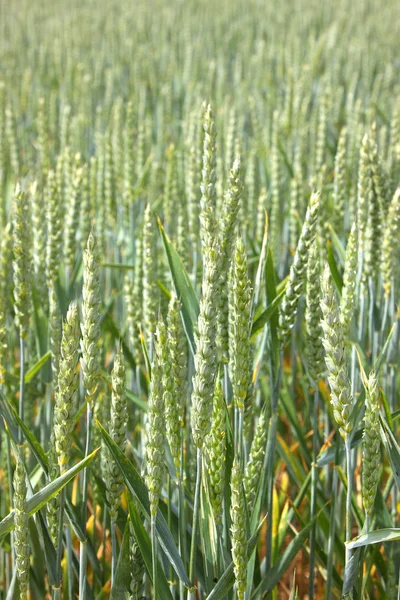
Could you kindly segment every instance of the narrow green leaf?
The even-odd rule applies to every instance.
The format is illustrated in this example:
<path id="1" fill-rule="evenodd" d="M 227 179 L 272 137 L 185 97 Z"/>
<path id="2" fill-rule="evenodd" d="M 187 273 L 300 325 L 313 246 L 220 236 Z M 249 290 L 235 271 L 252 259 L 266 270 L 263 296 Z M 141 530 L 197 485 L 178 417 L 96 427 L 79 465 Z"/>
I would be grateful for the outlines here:
<path id="1" fill-rule="evenodd" d="M 129 511 L 133 530 L 141 553 L 144 561 L 147 573 L 153 583 L 152 557 L 151 541 L 144 527 L 138 511 L 129 497 Z M 166 577 L 159 562 L 158 561 L 157 570 L 157 583 L 159 600 L 172 600 L 172 596 L 170 590 Z"/>
<path id="2" fill-rule="evenodd" d="M 266 211 L 265 214 L 265 222 L 263 238 L 260 252 L 257 271 L 255 280 L 253 296 L 252 297 L 252 310 L 251 312 L 253 318 L 256 308 L 259 302 L 261 291 L 261 287 L 264 273 L 267 256 L 268 242 L 268 216 Z"/>
<path id="3" fill-rule="evenodd" d="M 395 329 L 395 324 L 393 324 L 381 351 L 374 364 L 374 370 L 377 375 L 383 363 L 387 353 L 389 349 L 390 343 L 394 333 Z"/>
<path id="4" fill-rule="evenodd" d="M 336 250 L 339 257 L 342 265 L 344 264 L 346 256 L 345 248 L 344 248 L 342 243 L 334 229 L 331 223 L 328 226 L 330 231 L 332 243 L 335 250 Z"/>
<path id="5" fill-rule="evenodd" d="M 288 568 L 293 560 L 304 544 L 314 523 L 316 522 L 318 515 L 315 516 L 292 540 L 284 551 L 272 567 L 263 580 L 254 592 L 252 598 L 256 597 L 261 593 L 267 593 L 272 591 Z"/>
<path id="6" fill-rule="evenodd" d="M 32 433 L 20 419 L 18 415 L 11 405 L 9 404 L 5 406 L 12 410 L 12 415 L 21 427 L 25 437 L 32 451 L 46 475 L 48 472 L 48 459 L 46 454 L 42 447 Z M 86 537 L 79 520 L 76 507 L 71 502 L 67 496 L 65 502 L 65 512 L 76 536 L 82 542 L 86 541 Z M 99 562 L 96 554 L 90 541 L 88 543 L 88 554 L 95 572 L 99 579 L 101 578 L 101 572 Z M 16 444 L 16 434 L 12 434 L 12 430 L 10 428 L 9 430 Z"/>
<path id="7" fill-rule="evenodd" d="M 33 316 L 35 324 L 34 330 L 36 339 L 37 352 L 41 356 L 45 355 L 48 349 L 47 330 L 47 326 L 46 319 L 44 313 L 42 304 L 37 291 L 34 285 L 32 285 L 31 288 L 33 311 Z"/>
<path id="8" fill-rule="evenodd" d="M 334 282 L 338 290 L 341 292 L 343 285 L 343 281 L 337 266 L 335 257 L 333 252 L 331 243 L 328 240 L 327 247 L 327 259 Z"/>
<path id="9" fill-rule="evenodd" d="M 359 548 L 350 558 L 349 562 L 346 564 L 342 592 L 342 596 L 344 596 L 352 590 L 356 583 L 357 578 L 359 574 L 360 554 Z"/>
<path id="10" fill-rule="evenodd" d="M 131 579 L 131 568 L 130 545 L 130 533 L 129 529 L 130 525 L 128 516 L 125 527 L 116 570 L 113 585 L 111 591 L 110 600 L 125 600 L 129 595 Z"/>
<path id="11" fill-rule="evenodd" d="M 119 269 L 124 270 L 133 270 L 135 269 L 135 265 L 131 265 L 116 263 L 102 263 L 101 266 L 103 268 Z"/>
<path id="12" fill-rule="evenodd" d="M 384 445 L 390 461 L 394 478 L 399 489 L 400 489 L 400 449 L 394 436 L 390 428 L 385 419 L 380 415 L 380 422 L 381 426 L 380 428 L 381 438 Z"/>
<path id="13" fill-rule="evenodd" d="M 36 518 L 29 519 L 28 523 L 30 543 L 30 547 L 32 556 L 32 567 L 34 570 L 38 584 L 41 589 L 43 598 L 46 596 L 46 589 L 44 584 L 45 576 L 45 570 L 46 566 L 43 560 L 43 548 L 40 539 L 41 535 L 38 530 L 41 525 L 37 523 Z M 37 516 L 41 515 L 40 510 L 37 515 Z M 50 563 L 50 570 L 52 567 Z M 49 579 L 52 578 L 50 574 Z"/>
<path id="14" fill-rule="evenodd" d="M 142 478 L 136 469 L 98 421 L 96 421 L 103 439 L 112 454 L 124 477 L 127 486 L 130 492 L 138 501 L 147 519 L 150 519 L 150 508 L 147 488 Z M 185 585 L 189 586 L 189 579 L 175 543 L 174 539 L 160 510 L 158 508 L 156 524 L 156 529 L 160 544 L 179 578 L 183 581 Z"/>
<path id="15" fill-rule="evenodd" d="M 110 313 L 108 312 L 104 317 L 102 327 L 106 330 L 110 332 L 114 338 L 116 345 L 121 344 L 125 359 L 126 359 L 132 369 L 135 370 L 136 368 L 136 364 L 132 354 L 128 346 L 124 340 L 119 329 Z"/>
<path id="16" fill-rule="evenodd" d="M 158 223 L 167 258 L 175 289 L 176 294 L 182 305 L 182 316 L 185 329 L 193 354 L 195 350 L 194 332 L 197 326 L 197 322 L 199 313 L 199 301 L 196 294 L 187 272 L 178 254 L 166 233 L 159 218 Z"/>
<path id="17" fill-rule="evenodd" d="M 389 427 L 392 431 L 394 426 L 393 422 L 393 418 L 391 413 L 389 404 L 385 394 L 382 388 L 379 388 L 379 394 L 382 401 L 386 419 Z"/>
<path id="18" fill-rule="evenodd" d="M 16 575 L 17 575 L 16 569 L 15 568 L 12 574 L 12 578 L 8 589 L 7 592 L 6 600 L 20 600 L 20 593 L 18 580 Z"/>
<path id="19" fill-rule="evenodd" d="M 167 288 L 162 281 L 158 280 L 156 280 L 156 283 L 160 290 L 166 297 L 169 301 L 171 298 L 171 293 Z"/>
<path id="20" fill-rule="evenodd" d="M 254 321 L 251 332 L 252 337 L 256 335 L 266 324 L 275 314 L 281 302 L 285 292 L 284 288 L 274 299 L 269 305 L 266 310 L 262 312 L 260 316 Z"/>
<path id="21" fill-rule="evenodd" d="M 99 449 L 96 449 L 95 451 L 59 477 L 40 490 L 29 499 L 27 505 L 28 512 L 30 516 L 34 514 L 44 506 L 47 502 L 53 498 L 84 468 L 93 460 Z M 14 529 L 14 511 L 11 511 L 0 523 L 0 538 Z"/>
<path id="22" fill-rule="evenodd" d="M 40 530 L 43 546 L 44 557 L 50 585 L 52 585 L 56 582 L 57 564 L 57 559 L 56 552 L 47 527 L 45 520 L 41 511 L 38 511 L 37 516 L 37 525 Z"/>
<path id="23" fill-rule="evenodd" d="M 400 540 L 400 528 L 387 528 L 369 532 L 361 535 L 346 543 L 348 548 L 353 549 L 374 544 L 386 542 L 396 541 Z"/>
<path id="24" fill-rule="evenodd" d="M 8 406 L 12 413 L 13 417 L 22 431 L 33 453 L 38 461 L 47 472 L 48 464 L 48 459 L 46 454 L 42 447 L 37 440 L 31 431 L 20 418 L 18 414 L 11 404 L 9 402 Z"/>
<path id="25" fill-rule="evenodd" d="M 50 350 L 44 354 L 26 373 L 24 377 L 24 379 L 25 383 L 29 383 L 31 380 L 42 367 L 47 363 L 51 356 L 51 352 Z"/>
<path id="26" fill-rule="evenodd" d="M 143 411 L 146 412 L 148 411 L 148 403 L 144 400 L 129 390 L 126 390 L 125 393 L 127 398 L 130 400 Z"/>
<path id="27" fill-rule="evenodd" d="M 152 369 L 151 366 L 151 362 L 149 354 L 145 340 L 143 333 L 140 330 L 140 341 L 143 355 L 146 367 L 147 372 L 150 380 L 151 380 L 151 373 Z"/>

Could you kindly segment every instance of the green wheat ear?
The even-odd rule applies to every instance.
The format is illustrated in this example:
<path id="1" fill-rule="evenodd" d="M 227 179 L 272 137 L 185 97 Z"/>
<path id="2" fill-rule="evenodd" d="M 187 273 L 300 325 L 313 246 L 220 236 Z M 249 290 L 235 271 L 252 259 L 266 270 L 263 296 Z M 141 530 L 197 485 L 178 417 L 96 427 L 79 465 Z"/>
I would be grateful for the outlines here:
<path id="1" fill-rule="evenodd" d="M 212 108 L 209 104 L 205 110 L 203 126 L 204 131 L 202 176 L 201 181 L 200 222 L 200 236 L 204 258 L 206 259 L 215 240 L 216 230 L 215 216 L 216 198 L 216 130 Z"/>
<path id="2" fill-rule="evenodd" d="M 320 198 L 320 193 L 312 193 L 305 218 L 293 261 L 290 269 L 289 278 L 284 297 L 281 305 L 279 317 L 279 336 L 283 346 L 287 343 L 295 321 L 298 306 L 306 274 L 309 250 L 314 240 L 316 230 Z"/>
<path id="3" fill-rule="evenodd" d="M 326 264 L 321 280 L 322 293 L 321 300 L 321 306 L 323 318 L 321 322 L 321 326 L 323 331 L 323 343 L 325 351 L 325 361 L 328 372 L 328 377 L 331 393 L 331 401 L 333 408 L 334 417 L 343 435 L 349 434 L 352 430 L 353 424 L 350 418 L 353 402 L 349 377 L 347 369 L 345 348 L 342 325 L 340 319 L 339 306 L 331 278 L 330 269 Z"/>
<path id="4" fill-rule="evenodd" d="M 239 408 L 243 409 L 247 394 L 249 382 L 251 378 L 250 365 L 250 333 L 249 324 L 251 320 L 251 307 L 252 291 L 248 274 L 246 250 L 242 239 L 238 237 L 233 261 L 229 285 L 229 371 L 232 384 L 234 401 Z"/>
<path id="5" fill-rule="evenodd" d="M 231 478 L 231 529 L 232 555 L 238 600 L 245 600 L 247 573 L 247 546 L 245 497 L 243 489 L 243 473 L 241 468 L 235 459 L 232 469 Z"/>
<path id="6" fill-rule="evenodd" d="M 205 441 L 210 490 L 210 498 L 216 524 L 218 525 L 222 523 L 222 512 L 225 482 L 226 436 L 226 428 L 225 424 L 226 414 L 226 407 L 221 382 L 218 380 L 216 384 L 213 403 L 212 424 L 210 432 Z"/>
<path id="7" fill-rule="evenodd" d="M 363 503 L 365 512 L 368 517 L 372 516 L 373 507 L 378 486 L 381 468 L 380 435 L 380 428 L 379 393 L 376 375 L 372 370 L 367 380 L 364 375 L 363 380 L 366 393 L 363 440 L 362 484 L 362 491 Z"/>
<path id="8" fill-rule="evenodd" d="M 354 222 L 348 240 L 346 251 L 345 265 L 343 277 L 343 285 L 340 303 L 340 318 L 343 329 L 344 338 L 347 339 L 350 333 L 354 312 L 356 300 L 356 289 L 357 267 L 358 250 L 357 245 L 357 227 L 356 222 Z"/>
<path id="9" fill-rule="evenodd" d="M 25 339 L 28 334 L 31 306 L 30 290 L 31 272 L 31 248 L 29 232 L 29 206 L 26 194 L 17 186 L 15 193 L 13 209 L 13 263 L 14 285 L 14 299 L 15 323 L 19 329 L 21 338 Z"/>
<path id="10" fill-rule="evenodd" d="M 258 490 L 259 480 L 263 465 L 266 448 L 267 432 L 267 424 L 265 412 L 263 409 L 258 419 L 251 447 L 249 458 L 246 467 L 244 477 L 244 487 L 245 489 L 247 508 L 250 515 L 256 499 L 256 494 Z"/>
<path id="11" fill-rule="evenodd" d="M 97 244 L 93 232 L 91 232 L 87 241 L 86 249 L 83 256 L 84 264 L 84 280 L 82 292 L 82 321 L 81 325 L 82 337 L 81 345 L 82 353 L 81 363 L 83 374 L 83 381 L 88 400 L 92 402 L 97 389 L 100 366 L 100 355 L 99 340 L 100 336 L 101 296 L 99 257 Z"/>
<path id="12" fill-rule="evenodd" d="M 198 448 L 202 448 L 206 437 L 210 431 L 215 379 L 217 368 L 216 343 L 217 321 L 215 310 L 215 304 L 218 287 L 218 264 L 217 251 L 214 246 L 207 251 L 204 273 L 203 286 L 196 335 L 196 351 L 194 359 L 195 371 L 193 378 L 192 404 L 191 411 L 191 425 L 194 444 Z"/>
<path id="13" fill-rule="evenodd" d="M 169 304 L 167 321 L 169 353 L 165 357 L 165 364 L 170 365 L 170 369 L 166 368 L 164 374 L 163 383 L 165 391 L 165 406 L 166 416 L 167 436 L 178 479 L 182 476 L 181 452 L 183 428 L 185 423 L 184 416 L 188 384 L 188 347 L 180 313 L 181 308 L 181 304 L 173 293 Z"/>
<path id="14" fill-rule="evenodd" d="M 147 469 L 146 482 L 149 492 L 150 508 L 150 512 L 153 518 L 156 514 L 161 493 L 164 474 L 164 444 L 166 436 L 165 433 L 165 417 L 164 413 L 165 409 L 164 398 L 163 377 L 164 369 L 168 368 L 164 361 L 167 341 L 167 334 L 164 322 L 160 319 L 157 326 L 154 359 L 152 365 L 152 375 L 149 394 L 148 437 L 146 448 L 147 462 Z"/>
<path id="15" fill-rule="evenodd" d="M 61 346 L 61 353 L 57 386 L 55 397 L 54 420 L 54 431 L 56 452 L 58 456 L 58 460 L 61 470 L 65 470 L 70 454 L 72 442 L 72 434 L 75 424 L 75 415 L 77 407 L 77 396 L 79 377 L 77 369 L 79 358 L 79 318 L 77 305 L 73 303 L 70 306 L 63 327 Z"/>
<path id="16" fill-rule="evenodd" d="M 127 411 L 127 401 L 125 393 L 125 369 L 123 353 L 121 347 L 116 354 L 114 360 L 114 365 L 111 376 L 112 393 L 111 398 L 110 421 L 109 432 L 110 436 L 123 452 L 124 451 L 126 439 L 128 414 Z M 115 523 L 118 515 L 118 510 L 120 499 L 124 486 L 124 478 L 118 466 L 110 455 L 106 465 L 105 481 L 107 490 L 106 492 L 107 498 L 110 505 L 110 517 Z"/>
<path id="17" fill-rule="evenodd" d="M 321 323 L 322 313 L 320 305 L 320 283 L 321 273 L 320 252 L 316 240 L 310 249 L 308 261 L 307 274 L 306 309 L 306 349 L 308 360 L 308 366 L 310 374 L 314 381 L 317 382 L 321 375 L 323 368 L 324 349 L 322 343 L 322 332 Z"/>
<path id="18" fill-rule="evenodd" d="M 29 518 L 27 506 L 27 490 L 25 469 L 21 459 L 18 455 L 16 461 L 16 467 L 14 475 L 14 496 L 13 500 L 14 506 L 15 523 L 14 534 L 15 560 L 15 564 L 20 591 L 20 596 L 21 600 L 28 600 L 29 569 L 30 559 L 28 520 Z"/>

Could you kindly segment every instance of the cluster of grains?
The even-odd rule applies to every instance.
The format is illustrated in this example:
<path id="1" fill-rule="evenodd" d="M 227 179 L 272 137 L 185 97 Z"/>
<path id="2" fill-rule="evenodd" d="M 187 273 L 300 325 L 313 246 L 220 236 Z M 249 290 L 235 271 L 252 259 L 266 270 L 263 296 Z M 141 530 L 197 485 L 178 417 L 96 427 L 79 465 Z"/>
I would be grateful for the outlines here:
<path id="1" fill-rule="evenodd" d="M 218 526 L 221 522 L 225 482 L 225 464 L 226 442 L 226 428 L 225 424 L 226 416 L 226 407 L 221 383 L 217 382 L 215 390 L 213 403 L 212 426 L 209 434 L 206 439 L 207 470 L 209 475 L 210 499 L 214 514 L 215 521 Z"/>
<path id="2" fill-rule="evenodd" d="M 124 360 L 121 347 L 116 354 L 114 360 L 114 365 L 111 377 L 112 392 L 111 399 L 110 420 L 109 435 L 123 452 L 125 448 L 127 420 L 127 402 L 125 392 L 125 369 Z M 110 507 L 110 518 L 116 523 L 118 513 L 118 509 L 120 498 L 124 485 L 124 478 L 117 464 L 109 457 L 106 466 L 106 471 L 104 475 L 107 491 L 106 490 L 107 497 Z"/>
<path id="3" fill-rule="evenodd" d="M 203 286 L 196 335 L 196 351 L 194 359 L 195 372 L 193 378 L 193 383 L 191 417 L 192 432 L 194 444 L 198 449 L 203 447 L 205 438 L 210 430 L 215 379 L 217 368 L 216 345 L 216 338 L 217 322 L 214 304 L 216 292 L 218 288 L 217 250 L 213 247 L 208 249 L 207 255 L 205 260 Z"/>
<path id="4" fill-rule="evenodd" d="M 30 561 L 29 556 L 30 554 L 28 536 L 29 536 L 28 523 L 29 516 L 27 510 L 27 491 L 25 469 L 21 458 L 17 457 L 15 473 L 14 474 L 14 505 L 15 517 L 14 541 L 15 553 L 15 565 L 19 584 L 20 600 L 28 600 L 28 595 L 29 569 Z"/>
<path id="5" fill-rule="evenodd" d="M 74 303 L 69 307 L 63 327 L 61 346 L 61 353 L 59 365 L 59 371 L 57 388 L 55 396 L 54 419 L 54 427 L 55 447 L 58 458 L 59 465 L 61 470 L 65 470 L 70 455 L 72 442 L 72 434 L 75 423 L 75 415 L 77 408 L 77 393 L 79 381 L 79 374 L 77 370 L 79 358 L 79 345 L 80 341 L 79 330 L 79 318 L 77 305 Z"/>
<path id="6" fill-rule="evenodd" d="M 252 292 L 247 270 L 247 260 L 245 247 L 242 239 L 238 237 L 233 261 L 229 285 L 229 369 L 233 392 L 234 401 L 240 410 L 244 408 L 250 377 L 250 342 L 251 306 Z"/>
<path id="7" fill-rule="evenodd" d="M 265 411 L 263 411 L 258 419 L 252 443 L 249 457 L 244 474 L 244 485 L 247 507 L 249 514 L 251 514 L 255 502 L 259 484 L 259 479 L 263 464 L 265 455 L 267 435 L 267 425 Z"/>
<path id="8" fill-rule="evenodd" d="M 298 303 L 301 295 L 307 268 L 309 250 L 314 240 L 317 222 L 320 197 L 320 193 L 313 193 L 311 197 L 293 261 L 290 270 L 289 279 L 281 306 L 279 317 L 279 334 L 282 345 L 286 344 L 293 328 L 297 312 Z"/>
<path id="9" fill-rule="evenodd" d="M 20 338 L 24 339 L 28 336 L 29 323 L 31 308 L 30 287 L 31 267 L 29 213 L 29 206 L 27 196 L 22 190 L 17 187 L 15 194 L 13 210 L 13 255 L 14 299 L 15 321 L 20 333 Z"/>
<path id="10" fill-rule="evenodd" d="M 243 487 L 243 472 L 239 464 L 234 461 L 231 474 L 231 519 L 232 525 L 231 529 L 232 543 L 232 554 L 237 591 L 238 600 L 244 600 L 246 591 L 247 565 L 247 546 L 245 501 L 245 497 Z"/>
<path id="11" fill-rule="evenodd" d="M 381 465 L 379 419 L 379 394 L 377 380 L 374 372 L 371 372 L 368 380 L 364 382 L 366 392 L 363 440 L 362 485 L 362 492 L 364 509 L 367 516 L 370 517 L 372 513 L 375 497 L 379 481 L 380 471 Z"/>
<path id="12" fill-rule="evenodd" d="M 176 470 L 177 478 L 181 477 L 182 462 L 181 458 L 182 444 L 182 430 L 185 423 L 184 409 L 186 402 L 188 371 L 188 352 L 185 334 L 180 314 L 181 304 L 175 295 L 173 295 L 169 304 L 167 323 L 168 333 L 168 344 L 169 354 L 164 363 L 170 365 L 170 372 L 166 371 L 164 375 L 166 379 L 164 383 L 165 395 L 165 412 L 167 431 L 167 437 Z"/>
<path id="13" fill-rule="evenodd" d="M 353 598 L 397 597 L 399 551 L 396 543 L 352 553 L 351 539 L 379 528 L 399 528 L 396 456 L 399 433 L 400 149 L 400 102 L 397 13 L 396 0 L 323 3 L 313 0 L 211 2 L 126 0 L 57 2 L 20 0 L 1 12 L 0 162 L 0 597 L 109 597 L 202 600 L 213 595 L 247 599 L 284 595 L 290 578 L 293 592 L 317 600 L 322 588 L 328 600 L 339 596 L 357 572 Z M 307 565 L 293 573 L 286 559 L 299 544 L 295 531 L 302 537 Z M 60 490 L 56 486 L 72 467 L 76 476 Z M 28 513 L 41 508 L 28 525 Z"/>
<path id="14" fill-rule="evenodd" d="M 146 481 L 149 493 L 150 505 L 150 512 L 152 516 L 156 515 L 158 505 L 162 489 L 164 470 L 164 451 L 165 433 L 164 412 L 165 408 L 164 399 L 163 374 L 167 366 L 164 362 L 167 339 L 167 334 L 165 325 L 163 321 L 159 320 L 157 327 L 154 359 L 152 365 L 152 374 L 149 395 L 148 438 L 146 447 L 147 461 L 147 472 Z"/>
<path id="15" fill-rule="evenodd" d="M 323 369 L 323 361 L 324 353 L 322 343 L 322 333 L 321 322 L 322 314 L 319 300 L 320 292 L 321 265 L 318 244 L 314 243 L 310 248 L 307 271 L 306 315 L 306 348 L 308 360 L 308 366 L 310 374 L 313 380 L 317 382 L 320 377 Z"/>
<path id="16" fill-rule="evenodd" d="M 321 306 L 323 317 L 321 324 L 323 332 L 323 343 L 325 351 L 325 361 L 328 373 L 328 377 L 331 393 L 331 401 L 333 408 L 334 417 L 344 437 L 351 432 L 353 424 L 350 418 L 353 403 L 353 399 L 351 393 L 351 388 L 346 361 L 346 353 L 342 325 L 340 321 L 340 316 L 338 303 L 331 277 L 329 266 L 326 264 L 321 280 L 322 291 L 321 302 Z"/>
<path id="17" fill-rule="evenodd" d="M 82 358 L 81 363 L 83 374 L 83 380 L 88 400 L 93 403 L 93 398 L 96 392 L 99 372 L 99 366 L 100 362 L 99 353 L 100 321 L 101 314 L 100 311 L 100 284 L 99 259 L 96 241 L 92 232 L 91 232 L 88 239 L 86 249 L 84 253 L 84 282 L 82 292 L 82 321 L 81 325 L 82 337 L 81 345 L 82 353 Z"/>

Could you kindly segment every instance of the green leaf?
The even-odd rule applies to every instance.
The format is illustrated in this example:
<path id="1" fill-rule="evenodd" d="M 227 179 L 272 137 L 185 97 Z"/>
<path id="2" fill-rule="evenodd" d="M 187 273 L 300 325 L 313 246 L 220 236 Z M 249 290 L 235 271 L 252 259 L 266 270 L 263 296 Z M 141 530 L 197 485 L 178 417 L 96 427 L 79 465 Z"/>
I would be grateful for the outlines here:
<path id="1" fill-rule="evenodd" d="M 12 409 L 12 414 L 18 425 L 20 425 L 26 439 L 33 453 L 47 476 L 48 468 L 48 459 L 44 450 L 30 430 L 21 420 L 19 416 L 12 406 L 9 403 L 6 407 Z M 68 496 L 65 500 L 65 512 L 76 536 L 82 542 L 86 541 L 86 536 L 79 521 L 76 507 L 71 502 Z M 88 542 L 88 554 L 97 576 L 101 579 L 101 572 L 97 556 L 90 541 Z M 13 434 L 14 442 L 16 442 L 16 436 Z"/>
<path id="2" fill-rule="evenodd" d="M 341 292 L 343 285 L 343 281 L 338 269 L 335 257 L 333 252 L 331 243 L 328 240 L 327 247 L 327 259 L 333 279 L 338 290 Z"/>
<path id="3" fill-rule="evenodd" d="M 124 270 L 133 270 L 136 268 L 135 265 L 131 265 L 116 263 L 102 263 L 101 266 L 103 268 L 119 269 Z"/>
<path id="4" fill-rule="evenodd" d="M 48 349 L 47 330 L 47 320 L 45 317 L 42 304 L 37 291 L 33 284 L 31 287 L 32 298 L 33 312 L 33 316 L 35 324 L 34 330 L 35 332 L 37 350 L 39 355 L 42 356 L 46 354 Z"/>
<path id="5" fill-rule="evenodd" d="M 266 261 L 267 257 L 268 241 L 268 217 L 265 211 L 265 224 L 263 238 L 259 258 L 252 299 L 252 316 L 254 316 L 255 310 L 257 305 L 258 305 L 261 292 L 261 288 Z"/>
<path id="6" fill-rule="evenodd" d="M 98 421 L 96 421 L 103 439 L 112 454 L 124 477 L 127 486 L 130 492 L 138 501 L 147 519 L 150 520 L 150 508 L 147 488 L 142 478 L 136 469 Z M 175 543 L 175 541 L 159 508 L 157 509 L 156 530 L 161 546 L 178 576 L 184 583 L 185 585 L 189 586 L 189 579 Z"/>
<path id="7" fill-rule="evenodd" d="M 207 596 L 207 600 L 220 600 L 224 598 L 232 588 L 235 582 L 234 569 L 233 562 L 231 562 L 214 588 L 211 593 Z M 258 527 L 256 532 L 254 534 L 249 540 L 247 544 L 247 556 L 249 560 L 251 556 L 256 547 L 258 536 L 261 529 L 266 518 L 266 516 Z"/>
<path id="8" fill-rule="evenodd" d="M 19 585 L 17 577 L 16 569 L 15 568 L 12 574 L 12 578 L 8 588 L 7 593 L 6 600 L 20 600 L 20 594 Z"/>
<path id="9" fill-rule="evenodd" d="M 151 366 L 151 362 L 145 339 L 143 334 L 141 330 L 140 335 L 140 341 L 143 355 L 146 367 L 147 372 L 150 380 L 151 380 L 151 373 L 152 369 Z"/>
<path id="10" fill-rule="evenodd" d="M 254 592 L 252 598 L 258 597 L 260 593 L 266 593 L 271 592 L 278 583 L 305 542 L 308 537 L 309 533 L 317 519 L 319 515 L 316 515 L 292 540 L 267 574 L 263 580 Z"/>
<path id="11" fill-rule="evenodd" d="M 379 388 L 379 392 L 382 402 L 385 414 L 386 419 L 389 427 L 392 431 L 394 426 L 393 422 L 393 418 L 392 415 L 390 411 L 390 407 L 385 394 L 382 388 Z"/>
<path id="12" fill-rule="evenodd" d="M 378 374 L 381 367 L 384 362 L 384 360 L 389 349 L 390 343 L 392 338 L 395 331 L 395 324 L 393 324 L 381 351 L 374 364 L 374 370 L 376 374 Z"/>
<path id="13" fill-rule="evenodd" d="M 127 361 L 132 369 L 135 370 L 136 364 L 132 354 L 128 346 L 124 340 L 119 330 L 119 329 L 110 313 L 107 313 L 104 318 L 103 323 L 103 327 L 107 330 L 112 334 L 117 345 L 120 343 L 123 351 L 124 356 Z"/>
<path id="14" fill-rule="evenodd" d="M 84 459 L 33 495 L 27 502 L 27 508 L 30 516 L 34 514 L 44 506 L 47 502 L 53 498 L 83 469 L 93 460 L 99 449 L 97 449 Z M 14 529 L 14 509 L 0 522 L 0 538 Z"/>
<path id="15" fill-rule="evenodd" d="M 167 288 L 162 281 L 158 280 L 156 280 L 156 283 L 160 290 L 165 296 L 168 300 L 168 301 L 170 300 L 172 295 L 170 291 Z"/>
<path id="16" fill-rule="evenodd" d="M 270 244 L 268 246 L 266 266 L 266 296 L 268 305 L 267 309 L 272 305 L 278 296 L 282 293 L 281 300 L 285 292 L 285 284 L 278 292 L 276 284 L 276 276 Z M 272 370 L 275 378 L 278 367 L 280 346 L 278 338 L 279 314 L 274 310 L 269 318 L 270 340 L 270 348 L 271 354 L 270 358 Z"/>
<path id="17" fill-rule="evenodd" d="M 274 315 L 281 302 L 285 292 L 285 287 L 274 299 L 269 305 L 266 310 L 262 312 L 260 316 L 254 321 L 251 332 L 252 337 L 256 335 L 266 324 Z"/>
<path id="18" fill-rule="evenodd" d="M 47 474 L 48 464 L 48 459 L 46 454 L 42 447 L 35 437 L 31 431 L 20 418 L 18 414 L 11 404 L 8 402 L 8 408 L 12 411 L 12 415 L 18 425 L 21 429 L 33 453 L 46 472 Z"/>
<path id="19" fill-rule="evenodd" d="M 159 219 L 158 223 L 174 285 L 176 294 L 182 305 L 182 316 L 185 329 L 193 354 L 195 350 L 194 332 L 197 326 L 197 322 L 199 313 L 199 301 L 196 294 L 187 272 L 178 254 L 166 233 Z"/>
<path id="20" fill-rule="evenodd" d="M 44 354 L 26 373 L 24 377 L 24 379 L 25 383 L 29 383 L 31 380 L 42 367 L 47 363 L 51 356 L 51 352 L 50 350 Z"/>
<path id="21" fill-rule="evenodd" d="M 359 548 L 350 558 L 349 562 L 346 564 L 344 576 L 342 592 L 342 596 L 344 596 L 352 590 L 355 585 L 359 573 L 360 553 Z"/>
<path id="22" fill-rule="evenodd" d="M 148 411 L 148 403 L 144 400 L 129 390 L 126 390 L 125 393 L 127 398 L 130 400 L 137 406 L 141 409 L 146 412 Z"/>
<path id="23" fill-rule="evenodd" d="M 269 305 L 274 301 L 277 295 L 276 282 L 275 268 L 274 267 L 272 254 L 270 245 L 268 245 L 266 264 L 266 279 L 265 283 L 266 287 L 266 292 L 267 300 Z M 278 324 L 278 318 L 274 318 L 273 321 L 277 328 Z M 279 291 L 283 293 L 285 286 Z"/>
<path id="24" fill-rule="evenodd" d="M 400 540 L 400 528 L 387 528 L 369 532 L 361 535 L 346 543 L 347 547 L 352 550 L 353 549 L 374 544 L 386 542 L 396 541 Z"/>
<path id="25" fill-rule="evenodd" d="M 46 597 L 46 588 L 44 584 L 45 576 L 45 561 L 43 561 L 43 548 L 40 540 L 41 534 L 38 530 L 40 526 L 35 517 L 34 519 L 29 519 L 28 523 L 30 543 L 30 547 L 32 556 L 32 568 L 35 572 L 35 576 L 42 593 L 42 597 Z M 49 581 L 51 584 L 51 575 L 49 575 Z M 40 510 L 37 515 L 37 516 L 41 515 Z M 55 555 L 55 550 L 53 545 L 54 557 Z M 52 569 L 52 565 L 50 563 L 50 569 Z"/>
<path id="26" fill-rule="evenodd" d="M 394 436 L 390 428 L 385 419 L 384 419 L 381 414 L 380 419 L 381 426 L 380 428 L 381 438 L 384 445 L 390 461 L 392 468 L 392 472 L 397 485 L 400 490 L 400 449 Z"/>
<path id="27" fill-rule="evenodd" d="M 125 527 L 119 555 L 114 579 L 110 597 L 110 600 L 125 600 L 129 595 L 131 579 L 131 567 L 130 544 L 130 530 L 129 515 Z"/>
<path id="28" fill-rule="evenodd" d="M 139 513 L 131 499 L 129 497 L 129 510 L 133 531 L 145 564 L 147 574 L 153 583 L 152 555 L 151 541 L 144 527 Z M 166 577 L 159 562 L 157 563 L 157 579 L 158 595 L 160 600 L 172 600 L 172 596 L 170 590 Z"/>
<path id="29" fill-rule="evenodd" d="M 336 250 L 339 257 L 342 265 L 345 263 L 346 253 L 345 248 L 344 248 L 342 243 L 334 229 L 332 225 L 333 224 L 329 224 L 329 228 L 331 236 L 331 240 L 334 248 Z"/>
<path id="30" fill-rule="evenodd" d="M 57 558 L 55 549 L 52 541 L 44 518 L 41 511 L 36 514 L 37 520 L 38 530 L 40 529 L 41 536 L 43 544 L 43 548 L 45 559 L 49 580 L 50 585 L 56 584 L 57 562 Z"/>

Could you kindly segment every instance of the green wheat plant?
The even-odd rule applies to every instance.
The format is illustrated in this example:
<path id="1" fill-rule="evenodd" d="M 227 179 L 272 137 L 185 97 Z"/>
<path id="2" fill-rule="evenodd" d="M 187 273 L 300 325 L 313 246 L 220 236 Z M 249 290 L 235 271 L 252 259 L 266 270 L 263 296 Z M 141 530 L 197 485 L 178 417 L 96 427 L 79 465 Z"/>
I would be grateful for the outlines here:
<path id="1" fill-rule="evenodd" d="M 399 598 L 400 376 L 400 102 L 397 3 L 393 0 L 322 3 L 315 0 L 240 0 L 167 2 L 162 0 L 0 2 L 0 600 L 287 600 L 298 598 L 313 600 Z"/>

